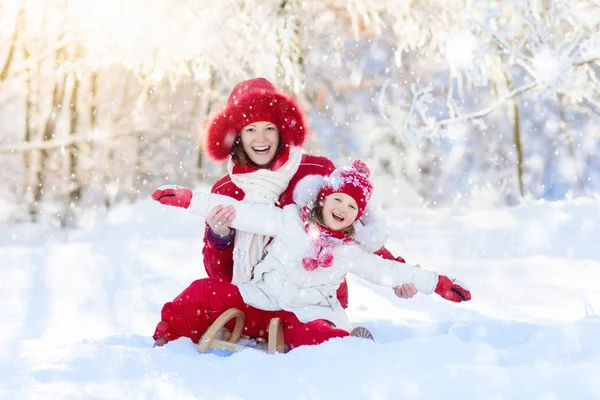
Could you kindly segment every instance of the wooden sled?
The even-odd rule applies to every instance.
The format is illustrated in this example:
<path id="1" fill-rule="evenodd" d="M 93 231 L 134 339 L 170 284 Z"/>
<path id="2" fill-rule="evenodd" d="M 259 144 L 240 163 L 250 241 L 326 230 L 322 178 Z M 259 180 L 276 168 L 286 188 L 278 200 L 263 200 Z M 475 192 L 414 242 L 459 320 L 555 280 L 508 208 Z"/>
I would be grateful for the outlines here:
<path id="1" fill-rule="evenodd" d="M 374 342 L 374 338 L 372 334 L 367 328 L 359 326 L 355 328 L 350 332 L 350 336 L 373 340 Z"/>
<path id="2" fill-rule="evenodd" d="M 251 338 L 242 334 L 245 321 L 245 315 L 240 309 L 232 308 L 225 311 L 207 330 L 201 338 L 198 344 L 198 352 L 204 353 L 211 349 L 234 353 L 250 348 L 257 350 L 263 351 L 269 354 L 278 353 L 286 353 L 288 350 L 283 338 L 283 328 L 281 320 L 277 317 L 271 319 L 268 330 L 268 336 L 266 344 L 264 338 Z M 224 326 L 235 317 L 235 324 L 233 329 L 230 333 Z"/>

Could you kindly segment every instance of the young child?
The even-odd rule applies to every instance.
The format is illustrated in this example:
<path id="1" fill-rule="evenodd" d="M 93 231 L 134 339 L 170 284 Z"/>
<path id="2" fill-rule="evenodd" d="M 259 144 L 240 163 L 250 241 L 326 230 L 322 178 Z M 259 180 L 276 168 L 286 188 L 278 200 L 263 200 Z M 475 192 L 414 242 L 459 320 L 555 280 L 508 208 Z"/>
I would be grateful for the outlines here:
<path id="1" fill-rule="evenodd" d="M 262 260 L 254 268 L 249 281 L 236 285 L 216 279 L 202 279 L 194 282 L 171 302 L 164 304 L 162 318 L 153 335 L 159 346 L 184 335 L 197 342 L 213 321 L 228 308 L 236 307 L 251 315 L 247 321 L 280 317 L 284 325 L 284 340 L 290 349 L 301 345 L 318 344 L 331 338 L 349 336 L 350 323 L 336 296 L 336 290 L 349 271 L 375 284 L 391 288 L 406 283 L 413 283 L 419 292 L 426 294 L 436 293 L 448 300 L 458 302 L 470 300 L 471 294 L 467 287 L 458 281 L 429 270 L 384 259 L 373 254 L 358 242 L 364 243 L 379 229 L 365 211 L 373 190 L 368 166 L 360 160 L 354 160 L 351 166 L 337 169 L 329 177 L 309 176 L 299 182 L 294 192 L 295 203 L 281 209 L 270 205 L 242 202 L 220 195 L 192 191 L 178 186 L 161 186 L 151 196 L 163 204 L 187 208 L 193 213 L 204 217 L 216 205 L 235 205 L 236 216 L 231 225 L 234 229 L 274 237 Z M 265 337 L 267 333 L 255 329 L 248 321 L 243 333 L 253 336 Z M 363 238 L 358 238 L 359 219 Z"/>

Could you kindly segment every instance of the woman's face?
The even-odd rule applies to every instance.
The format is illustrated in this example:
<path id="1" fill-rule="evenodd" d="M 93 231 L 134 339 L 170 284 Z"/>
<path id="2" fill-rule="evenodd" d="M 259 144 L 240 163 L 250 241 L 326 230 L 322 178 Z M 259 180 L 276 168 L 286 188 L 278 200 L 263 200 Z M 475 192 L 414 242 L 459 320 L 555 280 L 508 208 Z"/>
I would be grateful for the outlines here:
<path id="1" fill-rule="evenodd" d="M 322 211 L 322 218 L 325 225 L 332 230 L 344 230 L 354 223 L 358 214 L 358 206 L 354 198 L 344 193 L 333 193 L 326 197 L 321 201 Z"/>
<path id="2" fill-rule="evenodd" d="M 243 147 L 246 154 L 254 164 L 260 167 L 269 165 L 275 158 L 279 144 L 279 131 L 275 124 L 264 121 L 259 122 L 254 122 L 242 128 L 240 136 Z"/>

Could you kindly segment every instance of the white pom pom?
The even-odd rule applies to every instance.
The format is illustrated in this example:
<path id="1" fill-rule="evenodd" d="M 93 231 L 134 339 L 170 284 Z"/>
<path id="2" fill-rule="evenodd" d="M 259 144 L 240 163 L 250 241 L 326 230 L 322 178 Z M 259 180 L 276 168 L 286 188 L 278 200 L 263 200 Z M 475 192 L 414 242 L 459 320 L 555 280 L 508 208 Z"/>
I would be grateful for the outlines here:
<path id="1" fill-rule="evenodd" d="M 316 199 L 321 189 L 325 183 L 325 178 L 320 175 L 308 175 L 300 180 L 296 185 L 294 189 L 293 195 L 293 199 L 296 204 L 302 207 L 313 203 Z"/>
<path id="2" fill-rule="evenodd" d="M 387 230 L 385 222 L 378 216 L 374 208 L 368 206 L 367 209 L 359 221 L 355 222 L 355 228 L 356 232 L 354 235 L 354 240 L 359 243 L 364 250 L 371 253 L 377 251 L 384 245 L 387 240 Z"/>

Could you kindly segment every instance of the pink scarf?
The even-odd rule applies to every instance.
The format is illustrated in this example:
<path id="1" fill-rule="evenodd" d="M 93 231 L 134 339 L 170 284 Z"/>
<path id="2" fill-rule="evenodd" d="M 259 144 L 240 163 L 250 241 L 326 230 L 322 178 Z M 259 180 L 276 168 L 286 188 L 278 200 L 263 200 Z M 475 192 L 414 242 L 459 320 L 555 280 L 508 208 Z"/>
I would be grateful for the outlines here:
<path id="1" fill-rule="evenodd" d="M 333 252 L 333 248 L 350 242 L 353 238 L 346 236 L 345 232 L 332 230 L 322 225 L 310 225 L 308 218 L 310 211 L 309 207 L 307 206 L 301 209 L 300 215 L 305 229 L 309 236 L 313 248 L 303 257 L 302 262 L 303 267 L 309 271 L 313 271 L 319 267 L 326 268 L 332 266 L 334 259 Z"/>

